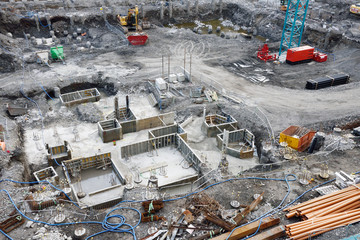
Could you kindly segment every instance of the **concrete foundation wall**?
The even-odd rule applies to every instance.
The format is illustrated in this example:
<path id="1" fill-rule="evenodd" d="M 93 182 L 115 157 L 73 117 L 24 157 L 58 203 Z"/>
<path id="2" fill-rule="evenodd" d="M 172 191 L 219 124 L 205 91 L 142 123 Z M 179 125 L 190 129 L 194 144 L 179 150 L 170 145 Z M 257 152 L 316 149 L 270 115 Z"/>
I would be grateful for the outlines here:
<path id="1" fill-rule="evenodd" d="M 182 138 L 178 136 L 177 138 L 177 142 L 176 143 L 178 151 L 180 151 L 184 158 L 189 162 L 190 166 L 197 170 L 199 173 L 200 169 L 200 165 L 202 162 L 198 156 L 194 153 L 186 142 Z"/>
<path id="2" fill-rule="evenodd" d="M 137 122 L 137 129 L 135 130 L 139 131 L 143 130 L 157 127 L 172 124 L 174 124 L 174 116 L 175 116 L 174 112 L 169 112 L 171 113 L 167 113 L 152 117 L 143 119 L 138 119 Z"/>
<path id="3" fill-rule="evenodd" d="M 253 134 L 249 131 L 246 129 L 241 129 L 235 131 L 229 132 L 229 143 L 232 143 L 243 142 L 248 144 L 250 149 L 246 150 L 235 149 L 230 147 L 227 147 L 226 152 L 228 154 L 231 156 L 243 159 L 246 158 L 252 158 L 253 156 L 254 150 L 255 138 Z M 223 141 L 223 132 L 222 134 L 218 134 L 216 138 L 217 142 L 217 146 L 220 150 L 222 149 Z"/>
<path id="4" fill-rule="evenodd" d="M 67 146 L 66 143 L 63 145 L 56 146 L 54 147 L 49 147 L 47 144 L 47 149 L 48 155 L 47 153 L 48 165 L 51 166 L 56 166 L 62 162 L 63 161 L 68 160 L 72 158 L 71 151 Z M 56 163 L 55 161 L 56 159 Z"/>
<path id="5" fill-rule="evenodd" d="M 110 153 L 106 153 L 88 157 L 82 157 L 65 161 L 63 163 L 64 171 L 70 184 L 71 182 L 71 178 L 70 173 L 72 175 L 75 169 L 80 167 L 80 170 L 84 170 L 89 168 L 100 167 L 104 166 L 105 164 L 108 166 L 112 166 L 114 170 L 117 174 L 119 178 L 121 183 L 124 184 L 126 183 L 125 179 L 112 161 L 111 158 L 111 153 L 109 152 Z"/>
<path id="6" fill-rule="evenodd" d="M 84 103 L 89 102 L 94 102 L 99 101 L 101 96 L 100 95 L 99 91 L 95 88 L 91 88 L 93 89 L 88 89 L 86 90 L 73 92 L 65 94 L 60 94 L 60 99 L 62 103 L 63 104 L 68 107 L 72 106 L 76 104 Z"/>
<path id="7" fill-rule="evenodd" d="M 82 157 L 65 161 L 63 162 L 70 172 L 73 171 L 70 169 L 74 169 L 79 166 L 81 169 L 82 170 L 88 169 L 89 168 L 103 166 L 105 162 L 105 164 L 111 163 L 111 153 L 109 152 L 110 153 L 106 153 L 88 157 Z"/>
<path id="8" fill-rule="evenodd" d="M 161 136 L 177 133 L 186 141 L 187 141 L 187 134 L 183 128 L 179 125 L 178 124 L 174 124 L 169 126 L 161 127 L 157 129 L 150 130 L 148 134 L 149 135 L 149 139 Z"/>
<path id="9" fill-rule="evenodd" d="M 129 121 L 125 121 L 121 122 L 122 130 L 122 132 L 123 134 L 135 132 L 138 130 L 136 130 L 137 125 L 137 121 L 135 120 L 131 120 Z"/>
<path id="10" fill-rule="evenodd" d="M 154 138 L 144 141 L 128 145 L 121 147 L 121 158 L 131 157 L 132 156 L 143 153 L 153 151 L 160 148 L 168 146 L 174 145 L 176 141 L 176 134 L 169 134 L 171 135 L 167 135 Z"/>
<path id="11" fill-rule="evenodd" d="M 118 119 L 111 119 L 113 120 L 109 120 L 98 122 L 98 133 L 99 135 L 102 139 L 104 143 L 107 143 L 112 141 L 116 141 L 122 139 L 123 137 L 122 127 L 117 120 Z"/>
<path id="12" fill-rule="evenodd" d="M 207 137 L 215 137 L 223 132 L 223 130 L 233 131 L 237 129 L 237 122 L 232 116 L 228 115 L 228 117 L 226 117 L 218 115 L 209 115 L 207 116 L 206 116 L 201 127 L 202 131 L 206 133 Z"/>

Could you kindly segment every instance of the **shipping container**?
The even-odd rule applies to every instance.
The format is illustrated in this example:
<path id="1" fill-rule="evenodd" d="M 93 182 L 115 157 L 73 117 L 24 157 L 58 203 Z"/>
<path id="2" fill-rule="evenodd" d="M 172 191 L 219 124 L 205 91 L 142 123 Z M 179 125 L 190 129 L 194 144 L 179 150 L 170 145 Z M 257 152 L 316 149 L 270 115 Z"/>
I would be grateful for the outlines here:
<path id="1" fill-rule="evenodd" d="M 292 48 L 287 50 L 286 62 L 289 64 L 295 64 L 308 62 L 312 61 L 314 54 L 314 48 L 309 46 L 302 46 L 300 47 Z"/>

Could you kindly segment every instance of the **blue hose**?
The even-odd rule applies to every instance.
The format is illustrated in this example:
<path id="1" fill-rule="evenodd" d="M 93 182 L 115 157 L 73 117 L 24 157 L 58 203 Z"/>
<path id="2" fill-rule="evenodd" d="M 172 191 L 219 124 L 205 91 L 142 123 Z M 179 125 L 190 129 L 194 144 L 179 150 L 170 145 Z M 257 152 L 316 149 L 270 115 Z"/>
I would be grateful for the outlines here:
<path id="1" fill-rule="evenodd" d="M 53 99 L 44 88 L 41 84 L 39 84 L 48 97 L 52 100 L 53 100 Z"/>
<path id="2" fill-rule="evenodd" d="M 5 192 L 13 205 L 18 212 L 25 218 L 36 223 L 39 223 L 51 226 L 65 226 L 79 224 L 101 224 L 104 229 L 104 231 L 96 233 L 86 238 L 86 240 L 93 237 L 107 232 L 128 233 L 132 234 L 134 240 L 136 240 L 135 229 L 140 223 L 141 219 L 141 214 L 137 209 L 124 207 L 115 208 L 108 213 L 107 214 L 103 222 L 91 221 L 81 222 L 59 223 L 50 223 L 32 219 L 28 217 L 18 208 L 7 190 L 2 189 L 0 192 Z M 139 214 L 139 219 L 136 225 L 132 226 L 129 224 L 125 223 L 126 219 L 124 216 L 119 214 L 111 215 L 110 214 L 116 210 L 120 210 L 121 209 L 127 209 L 135 211 Z M 112 223 L 108 221 L 111 218 L 117 218 L 121 220 L 120 223 Z M 2 231 L 0 230 L 1 233 L 8 238 L 8 239 L 13 240 L 13 239 Z M 124 229 L 120 228 L 123 226 L 126 226 L 130 228 Z"/>
<path id="3" fill-rule="evenodd" d="M 39 22 L 42 27 L 47 27 L 51 24 L 46 25 L 46 26 L 42 24 L 42 23 L 38 14 L 37 13 L 37 17 Z"/>
<path id="4" fill-rule="evenodd" d="M 61 223 L 57 224 L 53 224 L 41 221 L 34 220 L 28 217 L 21 212 L 17 207 L 10 195 L 8 191 L 4 190 L 0 190 L 0 192 L 5 192 L 8 196 L 11 202 L 15 208 L 22 216 L 31 221 L 44 224 L 51 226 L 57 226 L 72 225 L 80 223 L 91 224 L 99 224 L 103 227 L 104 231 L 99 232 L 92 235 L 86 238 L 86 240 L 98 235 L 108 232 L 112 232 L 125 233 L 131 234 L 135 240 L 137 239 L 135 233 L 135 228 L 140 224 L 141 218 L 141 213 L 137 209 L 125 207 L 115 207 L 119 204 L 128 202 L 137 203 L 146 201 L 125 200 L 120 202 L 114 206 L 115 208 L 108 212 L 103 221 L 103 222 L 90 221 L 86 222 Z M 237 180 L 249 180 L 253 179 L 258 180 L 262 180 L 285 181 L 287 185 L 288 189 L 286 195 L 278 206 L 270 211 L 255 219 L 243 225 L 237 227 L 231 232 L 227 238 L 228 239 L 236 229 L 254 222 L 260 220 L 259 227 L 255 233 L 243 239 L 246 239 L 257 234 L 261 226 L 262 219 L 269 216 L 273 215 L 278 212 L 284 209 L 298 200 L 303 196 L 310 191 L 335 180 L 335 179 L 330 180 L 326 182 L 320 184 L 306 191 L 299 196 L 291 202 L 282 207 L 280 207 L 285 201 L 289 194 L 291 189 L 289 182 L 296 181 L 296 176 L 292 174 L 287 174 L 284 179 L 270 178 L 251 177 L 241 178 L 234 178 L 212 184 L 198 191 L 190 193 L 182 197 L 171 199 L 163 200 L 163 202 L 167 202 L 179 200 L 203 191 L 213 186 L 221 184 L 227 182 Z M 126 219 L 123 215 L 117 214 L 111 215 L 114 211 L 123 209 L 126 209 L 136 211 L 139 215 L 139 219 L 137 223 L 133 226 L 126 223 Z M 23 184 L 46 183 L 55 189 L 63 192 L 62 190 L 57 188 L 53 185 L 47 181 L 31 182 L 23 182 L 7 179 L 3 179 L 5 180 L 0 180 L 0 183 L 6 181 Z M 121 221 L 118 223 L 112 223 L 108 220 L 112 218 L 116 218 Z M 65 194 L 75 206 L 80 207 L 74 202 Z M 2 234 L 10 239 L 12 238 L 1 231 Z M 289 177 L 293 177 L 293 179 L 288 179 Z M 121 228 L 125 226 L 128 228 Z"/>
<path id="5" fill-rule="evenodd" d="M 11 240 L 14 240 L 12 238 L 0 229 L 0 233 L 1 233 L 6 237 Z"/>
<path id="6" fill-rule="evenodd" d="M 0 184 L 2 182 L 10 182 L 22 184 L 31 184 L 44 183 L 48 184 L 53 188 L 65 194 L 66 197 L 70 200 L 72 204 L 79 208 L 81 208 L 72 200 L 71 199 L 64 191 L 58 188 L 52 184 L 48 181 L 44 180 L 39 181 L 27 182 L 22 182 L 14 180 L 8 179 L 2 179 L 4 180 L 0 180 Z M 4 191 L 6 191 L 5 189 Z"/>
<path id="7" fill-rule="evenodd" d="M 61 166 L 57 161 L 55 158 L 53 158 L 55 162 L 57 165 L 57 166 Z"/>

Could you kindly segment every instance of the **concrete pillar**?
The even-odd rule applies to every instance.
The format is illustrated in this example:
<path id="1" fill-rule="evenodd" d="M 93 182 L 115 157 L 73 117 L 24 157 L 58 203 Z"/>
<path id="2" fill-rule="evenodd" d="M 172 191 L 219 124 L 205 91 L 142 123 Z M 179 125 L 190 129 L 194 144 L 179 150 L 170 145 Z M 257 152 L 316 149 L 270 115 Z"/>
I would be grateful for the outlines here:
<path id="1" fill-rule="evenodd" d="M 169 0 L 169 18 L 172 18 L 173 17 L 173 13 L 172 0 Z"/>
<path id="2" fill-rule="evenodd" d="M 142 3 L 141 6 L 141 14 L 143 20 L 145 17 L 144 3 Z M 116 15 L 115 13 L 114 15 Z"/>
<path id="3" fill-rule="evenodd" d="M 72 29 L 74 26 L 74 16 L 72 15 L 68 18 L 70 18 L 70 25 Z"/>
<path id="4" fill-rule="evenodd" d="M 191 12 L 190 11 L 190 0 L 187 0 L 187 2 L 186 9 L 188 10 L 186 10 L 189 16 Z"/>
<path id="5" fill-rule="evenodd" d="M 195 12 L 197 16 L 199 12 L 199 0 L 196 0 L 195 3 Z"/>
<path id="6" fill-rule="evenodd" d="M 54 87 L 54 96 L 55 98 L 59 98 L 60 94 L 60 88 L 58 87 Z"/>
<path id="7" fill-rule="evenodd" d="M 45 14 L 45 16 L 49 30 L 51 30 L 51 26 L 50 15 L 49 14 Z"/>
<path id="8" fill-rule="evenodd" d="M 164 3 L 162 0 L 161 2 L 160 15 L 160 19 L 163 20 L 164 16 Z"/>
<path id="9" fill-rule="evenodd" d="M 39 19 L 38 15 L 36 15 L 34 16 L 37 27 L 37 29 L 40 33 Z"/>
<path id="10" fill-rule="evenodd" d="M 206 116 L 206 107 L 204 107 L 203 110 L 203 118 L 205 122 Z"/>
<path id="11" fill-rule="evenodd" d="M 116 119 L 120 119 L 120 116 L 118 102 L 118 97 L 115 97 L 114 99 L 115 117 Z"/>
<path id="12" fill-rule="evenodd" d="M 219 0 L 219 8 L 220 14 L 222 14 L 223 6 L 223 0 Z"/>
<path id="13" fill-rule="evenodd" d="M 216 0 L 212 0 L 211 3 L 211 7 L 212 11 L 215 11 L 215 4 L 216 6 L 215 1 Z"/>

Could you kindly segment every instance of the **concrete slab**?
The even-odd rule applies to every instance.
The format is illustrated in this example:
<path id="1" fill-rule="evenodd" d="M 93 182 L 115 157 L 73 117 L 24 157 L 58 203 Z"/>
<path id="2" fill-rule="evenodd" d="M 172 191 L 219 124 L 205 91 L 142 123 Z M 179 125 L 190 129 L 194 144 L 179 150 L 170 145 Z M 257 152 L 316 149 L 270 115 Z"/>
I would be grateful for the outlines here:
<path id="1" fill-rule="evenodd" d="M 131 157 L 127 163 L 127 166 L 131 169 L 133 174 L 148 167 L 148 169 L 159 167 L 161 165 L 166 164 L 165 170 L 166 174 L 162 177 L 160 168 L 153 171 L 158 179 L 158 183 L 159 187 L 183 180 L 183 179 L 193 177 L 197 175 L 196 170 L 191 167 L 186 169 L 184 167 L 184 158 L 181 154 L 176 148 L 172 147 L 165 147 L 151 153 L 145 153 L 136 155 Z M 140 184 L 146 186 L 150 177 L 150 171 L 141 173 L 141 177 L 142 181 Z"/>

